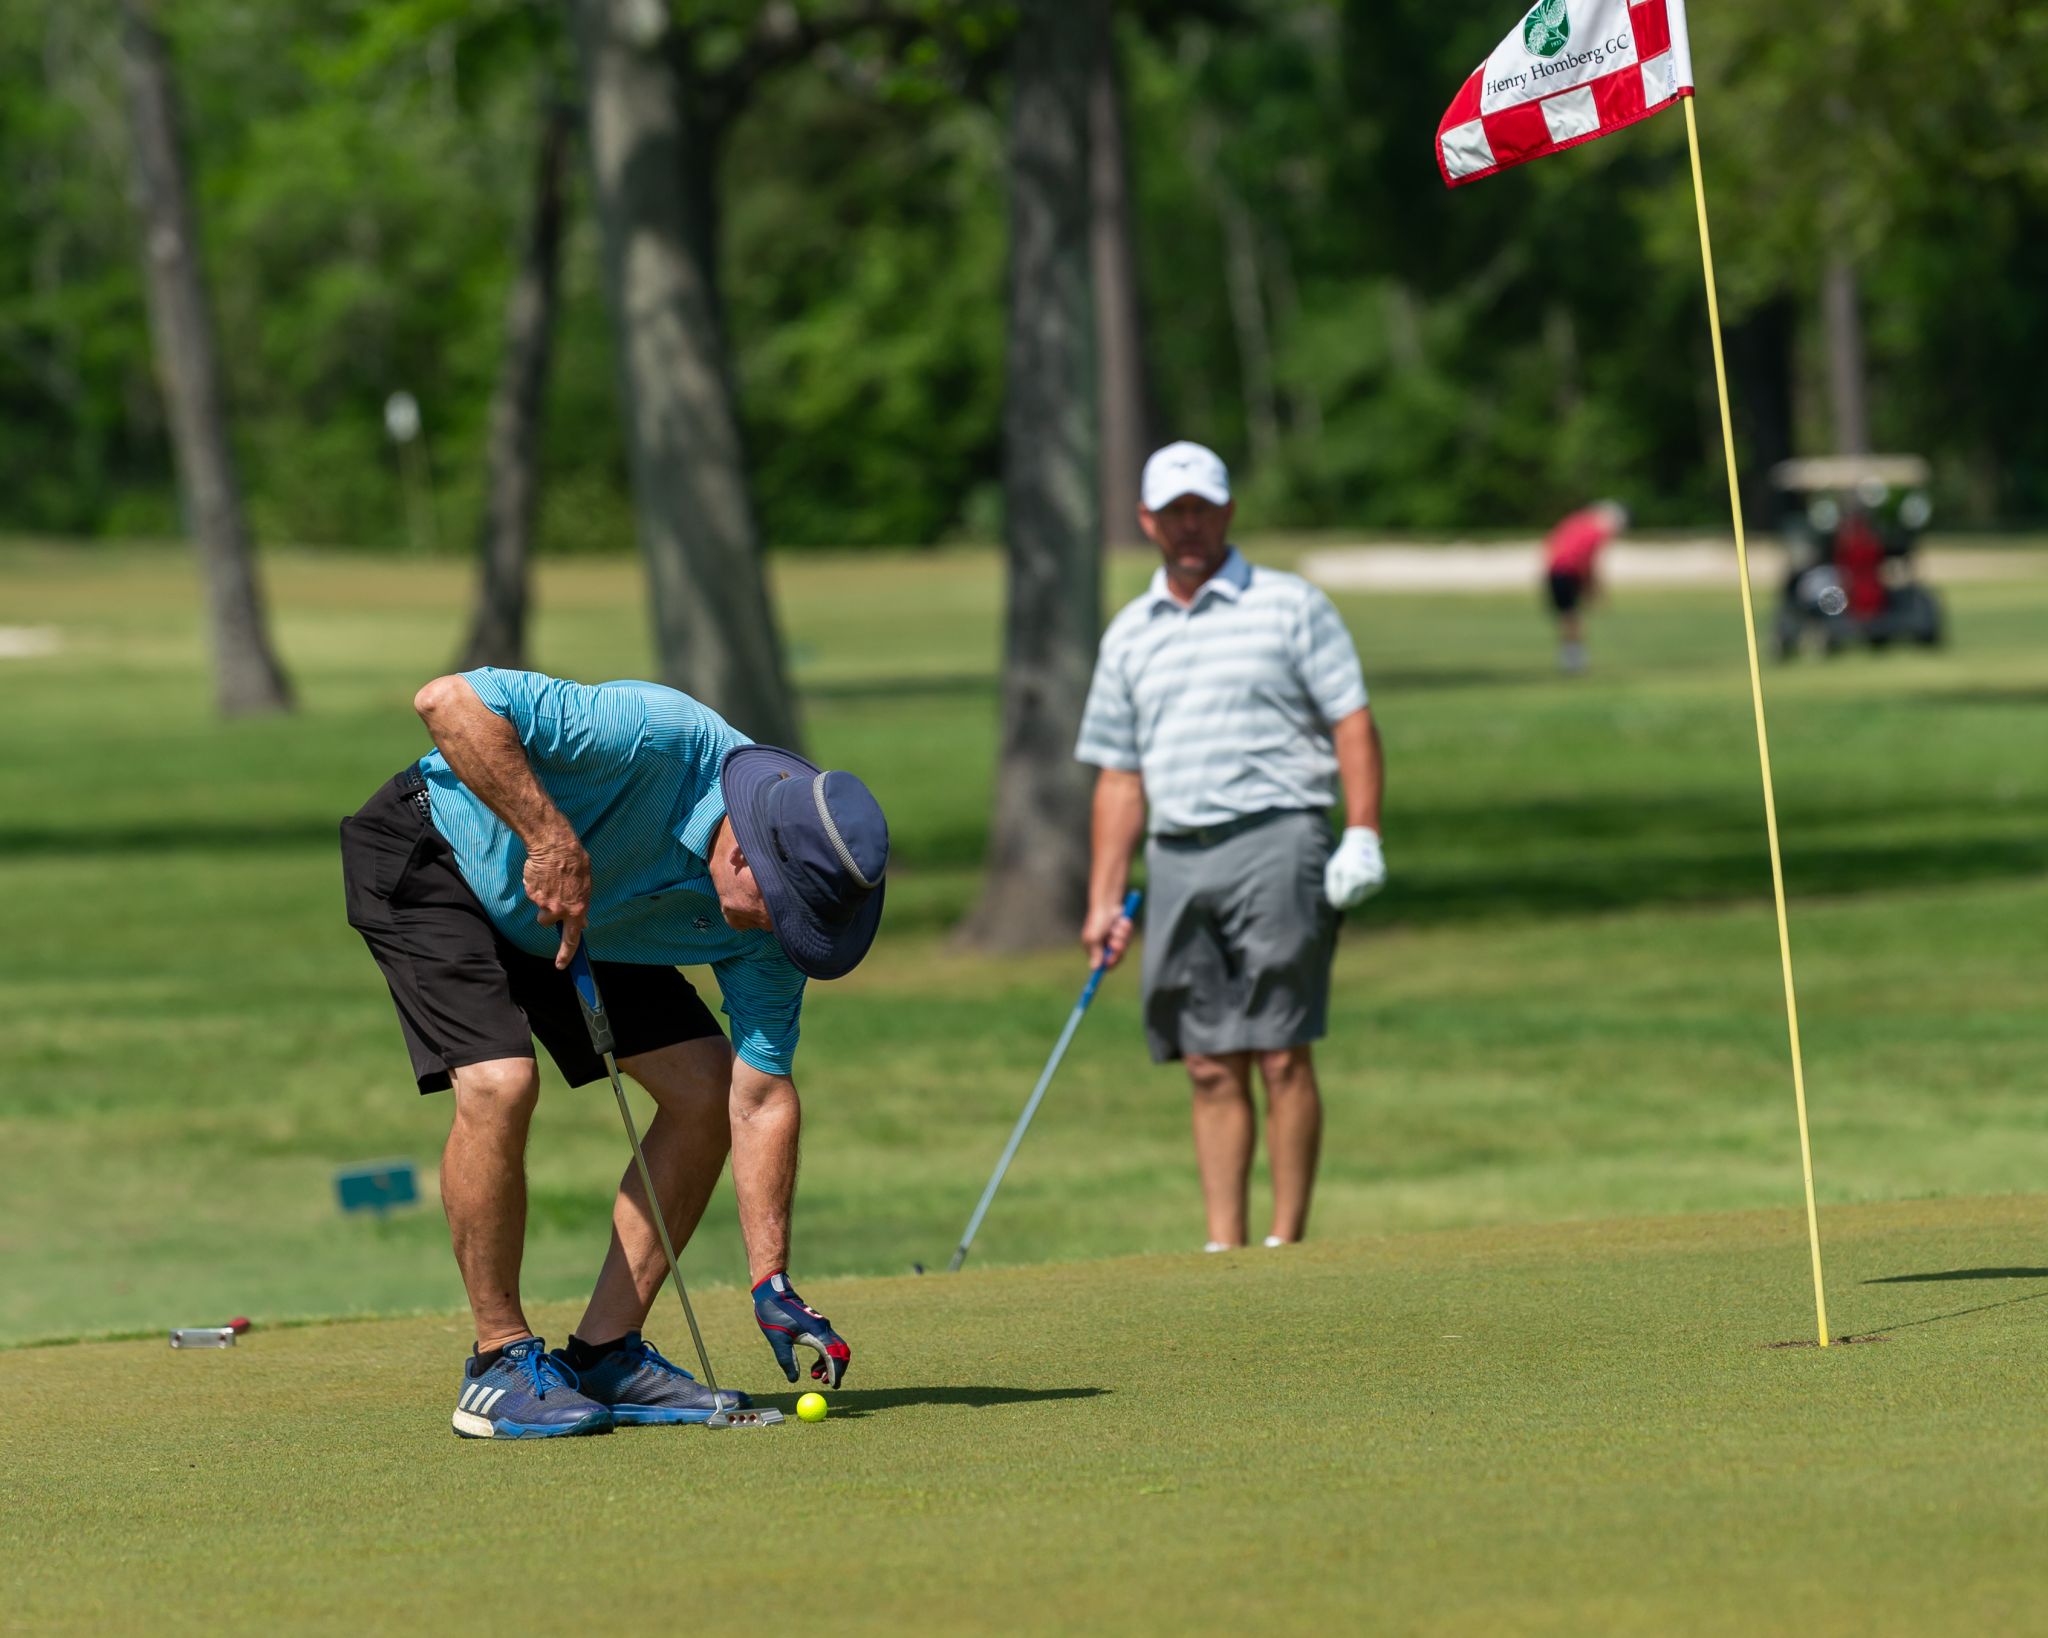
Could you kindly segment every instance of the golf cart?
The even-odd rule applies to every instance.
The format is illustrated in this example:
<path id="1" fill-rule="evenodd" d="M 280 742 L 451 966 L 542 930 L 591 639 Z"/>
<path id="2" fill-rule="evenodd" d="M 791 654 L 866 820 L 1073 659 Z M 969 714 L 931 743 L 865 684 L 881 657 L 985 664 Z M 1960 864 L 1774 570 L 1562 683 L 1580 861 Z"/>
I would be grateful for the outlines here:
<path id="1" fill-rule="evenodd" d="M 1787 573 L 1784 595 L 1772 637 L 1778 659 L 1791 659 L 1806 645 L 1831 655 L 1853 642 L 1881 648 L 1896 640 L 1934 647 L 1943 640 L 1943 613 L 1937 597 L 1914 574 L 1914 550 L 1932 511 L 1927 495 L 1928 463 L 1912 456 L 1843 456 L 1786 461 L 1772 469 L 1773 485 L 1784 494 Z"/>

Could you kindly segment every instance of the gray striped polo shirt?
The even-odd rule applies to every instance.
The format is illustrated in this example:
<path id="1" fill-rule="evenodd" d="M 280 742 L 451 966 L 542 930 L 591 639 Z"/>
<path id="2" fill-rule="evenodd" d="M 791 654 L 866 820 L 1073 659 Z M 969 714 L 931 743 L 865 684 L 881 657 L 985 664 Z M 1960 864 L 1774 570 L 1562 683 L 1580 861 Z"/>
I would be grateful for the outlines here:
<path id="1" fill-rule="evenodd" d="M 1360 662 L 1350 635 L 1328 596 L 1298 576 L 1251 565 L 1233 546 L 1220 569 L 1185 608 L 1170 595 L 1163 566 L 1146 592 L 1118 613 L 1103 636 L 1075 755 L 1084 764 L 1142 774 L 1152 835 L 1183 833 L 1275 809 L 1327 809 L 1340 794 L 1330 728 L 1369 703 Z"/>

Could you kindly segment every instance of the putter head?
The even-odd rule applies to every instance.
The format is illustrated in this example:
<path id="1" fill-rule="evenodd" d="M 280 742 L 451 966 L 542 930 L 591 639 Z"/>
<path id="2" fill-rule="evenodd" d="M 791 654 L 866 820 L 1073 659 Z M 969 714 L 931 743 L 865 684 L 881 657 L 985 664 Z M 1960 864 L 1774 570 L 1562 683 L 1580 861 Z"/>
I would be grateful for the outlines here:
<path id="1" fill-rule="evenodd" d="M 749 1408 L 728 1407 L 717 1410 L 701 1425 L 707 1428 L 764 1428 L 782 1423 L 785 1419 L 781 1411 L 771 1408 Z"/>

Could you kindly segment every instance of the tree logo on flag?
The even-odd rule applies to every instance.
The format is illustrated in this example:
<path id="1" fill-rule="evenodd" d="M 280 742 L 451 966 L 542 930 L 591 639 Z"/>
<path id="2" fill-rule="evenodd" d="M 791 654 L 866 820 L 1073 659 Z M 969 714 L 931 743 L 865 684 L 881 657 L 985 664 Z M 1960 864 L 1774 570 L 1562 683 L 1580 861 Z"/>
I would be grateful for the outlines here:
<path id="1" fill-rule="evenodd" d="M 1539 0 L 1524 20 L 1523 35 L 1526 48 L 1532 55 L 1547 58 L 1553 57 L 1565 47 L 1571 35 L 1567 0 Z"/>

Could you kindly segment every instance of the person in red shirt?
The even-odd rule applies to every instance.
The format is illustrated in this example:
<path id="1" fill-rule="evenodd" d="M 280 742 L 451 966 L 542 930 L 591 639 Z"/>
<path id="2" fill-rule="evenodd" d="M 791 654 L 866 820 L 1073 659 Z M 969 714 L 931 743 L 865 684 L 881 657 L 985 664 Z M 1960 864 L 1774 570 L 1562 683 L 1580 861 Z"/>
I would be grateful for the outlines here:
<path id="1" fill-rule="evenodd" d="M 1585 671 L 1587 663 L 1581 609 L 1595 592 L 1595 567 L 1600 551 L 1627 528 L 1628 514 L 1621 504 L 1605 499 L 1568 515 L 1551 530 L 1545 540 L 1547 594 L 1559 628 L 1559 668 L 1571 676 Z"/>

